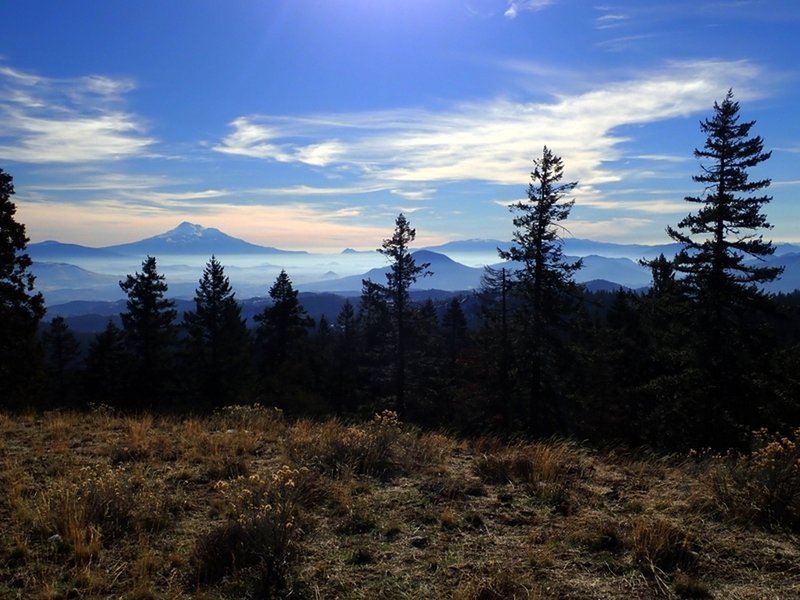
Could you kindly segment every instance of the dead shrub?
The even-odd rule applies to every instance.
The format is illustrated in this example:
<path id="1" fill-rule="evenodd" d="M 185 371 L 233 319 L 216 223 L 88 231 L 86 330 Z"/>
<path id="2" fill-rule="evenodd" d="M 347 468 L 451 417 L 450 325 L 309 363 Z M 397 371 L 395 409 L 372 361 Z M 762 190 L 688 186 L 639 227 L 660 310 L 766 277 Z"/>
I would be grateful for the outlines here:
<path id="1" fill-rule="evenodd" d="M 748 454 L 719 457 L 712 464 L 710 482 L 712 494 L 723 513 L 738 522 L 755 522 L 767 526 L 784 525 L 796 530 L 800 529 L 800 442 L 800 427 L 794 431 L 791 438 L 770 433 L 763 429 L 753 433 L 752 449 Z"/>
<path id="2" fill-rule="evenodd" d="M 294 535 L 300 496 L 303 486 L 297 484 L 303 480 L 304 470 L 284 466 L 273 473 L 272 478 L 262 478 L 256 474 L 246 478 L 241 477 L 231 481 L 220 481 L 214 486 L 228 509 L 228 521 L 199 536 L 192 557 L 193 582 L 197 586 L 211 584 L 240 569 L 257 566 L 260 574 L 260 584 L 276 590 L 284 585 L 290 554 L 290 543 Z"/>
<path id="3" fill-rule="evenodd" d="M 398 443 L 402 434 L 402 427 L 395 412 L 385 411 L 377 415 L 368 424 L 347 426 L 336 420 L 331 420 L 319 425 L 313 424 L 307 421 L 299 421 L 289 430 L 286 445 L 286 452 L 293 461 L 331 477 L 341 477 L 353 474 L 373 476 L 382 480 L 387 480 L 400 471 L 401 458 L 398 454 Z"/>
<path id="4" fill-rule="evenodd" d="M 488 575 L 471 577 L 469 581 L 459 586 L 453 593 L 452 600 L 533 600 L 542 598 L 541 593 L 522 575 L 505 568 L 499 568 L 494 572 Z"/>

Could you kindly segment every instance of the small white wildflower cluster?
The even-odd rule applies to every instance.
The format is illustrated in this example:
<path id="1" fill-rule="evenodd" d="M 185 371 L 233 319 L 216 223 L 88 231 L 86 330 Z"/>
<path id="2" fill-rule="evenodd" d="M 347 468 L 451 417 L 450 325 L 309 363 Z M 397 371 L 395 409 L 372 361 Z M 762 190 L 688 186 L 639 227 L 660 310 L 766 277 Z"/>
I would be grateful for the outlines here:
<path id="1" fill-rule="evenodd" d="M 274 522 L 287 530 L 293 530 L 301 486 L 297 484 L 309 473 L 307 468 L 294 469 L 284 464 L 267 479 L 258 474 L 226 481 L 218 481 L 215 485 L 215 489 L 222 497 L 229 516 L 244 525 L 266 519 Z"/>

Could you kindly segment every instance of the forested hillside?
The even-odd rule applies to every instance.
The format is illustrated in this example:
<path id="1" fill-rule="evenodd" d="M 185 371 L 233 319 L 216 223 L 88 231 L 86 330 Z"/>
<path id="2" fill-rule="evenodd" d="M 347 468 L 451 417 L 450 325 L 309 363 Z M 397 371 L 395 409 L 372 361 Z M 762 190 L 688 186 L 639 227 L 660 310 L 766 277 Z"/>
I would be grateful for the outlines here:
<path id="1" fill-rule="evenodd" d="M 562 182 L 565 165 L 547 146 L 534 162 L 527 199 L 512 206 L 513 242 L 499 253 L 500 267 L 486 269 L 479 292 L 443 300 L 412 301 L 409 288 L 432 273 L 425 253 L 410 252 L 417 233 L 402 213 L 380 249 L 390 267 L 375 280 L 363 279 L 361 298 L 343 301 L 338 313 L 309 318 L 289 275 L 283 270 L 268 290 L 269 299 L 247 323 L 222 263 L 212 255 L 197 287 L 192 309 L 179 315 L 155 256 L 145 257 L 140 270 L 119 283 L 128 300 L 119 317 L 82 349 L 63 318 L 43 319 L 43 296 L 34 293 L 23 225 L 15 223 L 11 177 L 3 173 L 3 333 L 2 337 L 3 403 L 7 409 L 107 406 L 126 411 L 209 412 L 227 405 L 257 401 L 296 416 L 366 417 L 385 409 L 395 410 L 405 422 L 469 434 L 556 436 L 669 450 L 747 448 L 753 430 L 787 431 L 798 423 L 799 325 L 796 294 L 776 296 L 763 291 L 782 271 L 767 261 L 775 247 L 766 239 L 769 179 L 751 179 L 750 171 L 771 158 L 760 137 L 750 134 L 754 123 L 740 121 L 738 104 L 730 91 L 701 125 L 707 143 L 694 153 L 701 167 L 693 179 L 703 192 L 685 199 L 692 213 L 666 231 L 680 250 L 672 259 L 662 255 L 642 262 L 653 272 L 648 292 L 590 292 L 573 281 L 582 261 L 563 257 L 563 240 L 577 182 Z"/>

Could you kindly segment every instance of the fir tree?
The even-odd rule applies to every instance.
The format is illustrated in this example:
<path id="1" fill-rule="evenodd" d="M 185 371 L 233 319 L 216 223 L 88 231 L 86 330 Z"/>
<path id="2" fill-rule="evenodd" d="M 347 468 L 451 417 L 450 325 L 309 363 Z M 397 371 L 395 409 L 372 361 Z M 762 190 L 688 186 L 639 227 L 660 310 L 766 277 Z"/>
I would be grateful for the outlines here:
<path id="1" fill-rule="evenodd" d="M 128 386 L 130 358 L 126 350 L 124 332 L 109 319 L 105 329 L 97 334 L 89 347 L 85 363 L 86 369 L 86 384 L 89 402 L 98 405 L 107 405 L 117 407 L 126 406 L 129 391 Z"/>
<path id="2" fill-rule="evenodd" d="M 184 313 L 184 327 L 187 333 L 187 342 L 193 381 L 197 383 L 196 392 L 203 398 L 205 406 L 214 407 L 225 406 L 236 402 L 247 382 L 247 371 L 249 336 L 245 320 L 241 314 L 241 309 L 234 292 L 220 262 L 213 255 L 205 268 L 194 298 L 195 310 Z"/>
<path id="3" fill-rule="evenodd" d="M 667 231 L 672 239 L 683 244 L 684 248 L 675 261 L 676 270 L 685 275 L 684 284 L 696 301 L 711 306 L 710 313 L 719 312 L 728 296 L 754 295 L 757 285 L 772 281 L 781 274 L 782 268 L 744 263 L 747 257 L 762 259 L 775 253 L 772 244 L 763 240 L 760 230 L 772 228 L 762 210 L 772 197 L 759 192 L 770 185 L 770 179 L 750 179 L 748 170 L 769 159 L 772 152 L 763 152 L 763 141 L 760 136 L 750 137 L 750 131 L 756 121 L 739 123 L 739 103 L 733 100 L 733 92 L 729 91 L 722 103 L 714 103 L 714 117 L 701 121 L 701 129 L 707 136 L 703 149 L 695 149 L 694 156 L 703 161 L 700 174 L 693 176 L 693 181 L 704 185 L 704 193 L 699 196 L 687 196 L 685 200 L 701 207 L 678 223 L 678 230 L 668 226 Z"/>
<path id="4" fill-rule="evenodd" d="M 453 376 L 455 372 L 456 362 L 466 340 L 467 336 L 467 321 L 461 306 L 463 299 L 455 296 L 448 304 L 442 318 L 441 327 L 447 350 L 448 368 L 450 375 Z"/>
<path id="5" fill-rule="evenodd" d="M 767 297 L 758 287 L 773 280 L 781 274 L 782 268 L 762 264 L 774 251 L 772 243 L 764 240 L 761 232 L 771 227 L 763 210 L 772 198 L 763 192 L 770 184 L 770 179 L 751 179 L 749 171 L 770 158 L 771 152 L 764 152 L 762 137 L 750 135 L 755 121 L 740 122 L 739 107 L 730 90 L 721 103 L 714 102 L 714 115 L 699 124 L 707 138 L 702 149 L 695 149 L 694 154 L 701 162 L 701 173 L 692 177 L 695 182 L 703 185 L 703 194 L 684 198 L 699 208 L 679 222 L 677 228 L 667 227 L 667 234 L 684 246 L 673 261 L 684 294 L 693 306 L 693 322 L 687 325 L 695 334 L 692 344 L 699 372 L 697 379 L 700 408 L 695 420 L 704 426 L 704 443 L 733 444 L 737 428 L 754 426 L 763 399 L 768 389 L 755 390 L 756 378 L 745 375 L 764 370 L 753 360 L 764 354 L 770 343 L 764 338 L 764 319 L 758 315 L 768 306 Z"/>
<path id="6" fill-rule="evenodd" d="M 520 313 L 523 338 L 519 351 L 526 355 L 529 391 L 528 419 L 531 426 L 538 420 L 537 428 L 544 434 L 556 424 L 546 422 L 556 418 L 561 429 L 565 427 L 565 415 L 561 403 L 563 395 L 558 388 L 558 335 L 575 289 L 573 275 L 581 266 L 581 261 L 567 262 L 562 255 L 562 233 L 565 229 L 562 223 L 569 215 L 575 200 L 565 201 L 563 197 L 577 187 L 577 182 L 560 183 L 563 176 L 563 161 L 545 146 L 541 158 L 534 159 L 534 169 L 528 189 L 528 200 L 511 205 L 511 210 L 518 213 L 514 220 L 513 246 L 507 251 L 499 251 L 501 258 L 519 263 L 519 269 L 514 273 L 513 292 L 521 300 Z"/>
<path id="7" fill-rule="evenodd" d="M 487 381 L 490 401 L 487 407 L 491 416 L 499 415 L 502 419 L 502 427 L 506 430 L 511 429 L 512 415 L 511 373 L 512 367 L 512 354 L 510 328 L 510 311 L 512 304 L 510 300 L 511 280 L 509 270 L 504 267 L 497 269 L 487 266 L 481 278 L 481 283 L 477 293 L 479 313 L 482 320 L 482 327 L 479 333 L 482 343 L 478 344 L 479 351 L 484 357 L 483 363 L 491 366 L 490 376 Z"/>
<path id="8" fill-rule="evenodd" d="M 427 270 L 429 263 L 417 265 L 410 251 L 410 245 L 416 237 L 416 232 L 402 213 L 396 218 L 393 236 L 384 240 L 382 246 L 377 250 L 391 261 L 390 268 L 386 275 L 387 283 L 382 288 L 390 306 L 394 331 L 394 345 L 395 408 L 400 418 L 405 418 L 407 408 L 405 395 L 406 389 L 406 352 L 407 330 L 410 311 L 409 288 L 418 278 L 431 274 Z"/>
<path id="9" fill-rule="evenodd" d="M 148 256 L 142 263 L 142 272 L 127 276 L 126 280 L 119 282 L 120 287 L 127 295 L 126 312 L 121 313 L 127 348 L 136 359 L 132 389 L 137 391 L 134 401 L 134 408 L 139 408 L 166 397 L 167 391 L 165 387 L 170 370 L 175 331 L 173 324 L 177 314 L 174 301 L 164 298 L 168 288 L 164 276 L 158 273 L 155 257 Z"/>
<path id="10" fill-rule="evenodd" d="M 57 316 L 51 320 L 49 326 L 42 334 L 42 340 L 45 352 L 45 357 L 51 384 L 51 391 L 54 401 L 61 404 L 69 401 L 70 383 L 80 352 L 80 344 L 62 316 Z"/>
<path id="11" fill-rule="evenodd" d="M 333 356 L 334 372 L 333 406 L 337 413 L 345 411 L 354 411 L 356 407 L 357 381 L 357 375 L 359 358 L 358 335 L 358 325 L 354 308 L 351 302 L 347 298 L 337 317 L 334 329 L 336 333 L 333 344 L 334 350 Z"/>
<path id="12" fill-rule="evenodd" d="M 291 357 L 296 354 L 302 340 L 307 336 L 309 328 L 313 327 L 314 323 L 298 300 L 298 291 L 293 288 L 292 281 L 283 269 L 268 292 L 272 302 L 261 313 L 255 316 L 255 320 L 258 324 L 257 331 L 258 342 L 262 353 L 262 364 L 265 372 L 276 372 Z"/>
<path id="13" fill-rule="evenodd" d="M 26 236 L 25 226 L 15 220 L 16 207 L 10 198 L 14 195 L 13 178 L 0 168 L 0 399 L 0 403 L 9 406 L 20 406 L 30 402 L 35 392 L 34 383 L 37 379 L 41 364 L 41 354 L 36 337 L 38 324 L 45 314 L 44 300 L 41 294 L 33 292 L 35 278 L 29 270 L 33 261 L 25 251 L 29 240 Z"/>

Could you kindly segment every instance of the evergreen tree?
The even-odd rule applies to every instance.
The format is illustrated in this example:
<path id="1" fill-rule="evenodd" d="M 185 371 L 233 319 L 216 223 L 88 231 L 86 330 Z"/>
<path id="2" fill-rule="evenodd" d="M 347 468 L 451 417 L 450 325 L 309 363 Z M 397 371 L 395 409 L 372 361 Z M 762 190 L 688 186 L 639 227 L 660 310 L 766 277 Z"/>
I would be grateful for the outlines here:
<path id="1" fill-rule="evenodd" d="M 237 402 L 247 383 L 249 333 L 234 292 L 220 262 L 213 255 L 205 268 L 195 295 L 195 310 L 184 313 L 184 326 L 186 331 L 192 379 L 196 384 L 196 393 L 201 396 L 204 404 L 209 407 L 225 406 Z"/>
<path id="2" fill-rule="evenodd" d="M 256 338 L 262 388 L 279 406 L 295 411 L 319 411 L 315 398 L 310 394 L 311 390 L 308 384 L 312 377 L 307 339 L 309 331 L 314 325 L 314 321 L 307 314 L 298 298 L 298 291 L 294 290 L 291 280 L 283 269 L 268 292 L 272 301 L 262 312 L 254 317 L 257 323 Z"/>
<path id="3" fill-rule="evenodd" d="M 464 298 L 454 297 L 448 304 L 446 309 L 442 317 L 441 327 L 443 336 L 446 342 L 448 366 L 451 377 L 455 372 L 456 362 L 466 340 L 468 331 L 466 318 L 461 306 Z"/>
<path id="4" fill-rule="evenodd" d="M 254 317 L 258 324 L 257 331 L 258 340 L 263 352 L 264 368 L 271 370 L 278 368 L 291 356 L 301 340 L 307 336 L 309 328 L 314 326 L 313 320 L 308 315 L 298 299 L 298 291 L 293 288 L 292 283 L 286 272 L 282 270 L 269 291 L 269 295 L 272 301 L 262 312 Z"/>
<path id="5" fill-rule="evenodd" d="M 129 392 L 128 387 L 130 358 L 126 350 L 124 332 L 109 319 L 105 330 L 98 333 L 90 344 L 85 363 L 86 369 L 86 385 L 89 403 L 102 404 L 117 407 L 126 406 Z"/>
<path id="6" fill-rule="evenodd" d="M 334 382 L 332 400 L 334 410 L 338 413 L 345 411 L 355 411 L 357 404 L 357 369 L 359 362 L 358 325 L 354 308 L 348 298 L 344 304 L 337 317 L 334 329 L 336 333 L 333 344 Z"/>
<path id="7" fill-rule="evenodd" d="M 481 279 L 480 287 L 477 293 L 479 312 L 483 324 L 479 333 L 481 343 L 477 344 L 482 358 L 481 363 L 492 366 L 489 377 L 485 381 L 490 401 L 486 407 L 490 416 L 500 416 L 502 420 L 502 428 L 506 430 L 511 429 L 512 413 L 511 373 L 512 367 L 512 356 L 510 326 L 510 313 L 512 305 L 510 293 L 512 283 L 509 271 L 505 266 L 498 269 L 486 266 Z"/>
<path id="8" fill-rule="evenodd" d="M 394 353 L 394 335 L 390 309 L 384 286 L 368 279 L 362 281 L 362 291 L 359 302 L 357 326 L 360 355 L 359 366 L 359 390 L 366 396 L 365 400 L 371 404 L 370 409 L 379 410 L 387 407 L 373 404 L 378 400 L 392 394 L 394 390 L 392 368 Z"/>
<path id="9" fill-rule="evenodd" d="M 16 207 L 10 198 L 14 195 L 13 178 L 0 168 L 0 400 L 0 405 L 21 406 L 29 403 L 35 393 L 34 384 L 38 377 L 41 364 L 41 354 L 36 337 L 37 327 L 45 313 L 43 296 L 39 293 L 33 293 L 35 276 L 29 271 L 32 261 L 25 251 L 29 240 L 25 233 L 25 226 L 15 220 Z"/>
<path id="10" fill-rule="evenodd" d="M 133 408 L 140 408 L 150 403 L 166 398 L 168 392 L 165 388 L 171 368 L 172 348 L 175 338 L 175 330 L 173 323 L 177 314 L 174 301 L 166 299 L 164 296 L 168 289 L 164 276 L 158 273 L 155 257 L 148 256 L 142 263 L 142 272 L 127 276 L 126 280 L 118 283 L 127 296 L 126 311 L 120 314 L 125 334 L 126 347 L 135 358 L 132 387 L 135 392 Z"/>
<path id="11" fill-rule="evenodd" d="M 701 206 L 696 212 L 690 214 L 678 223 L 678 230 L 668 226 L 667 231 L 672 239 L 685 245 L 675 260 L 675 269 L 684 275 L 684 286 L 698 302 L 708 307 L 707 316 L 719 319 L 727 297 L 751 296 L 757 292 L 756 285 L 772 281 L 782 272 L 781 268 L 744 263 L 747 257 L 762 259 L 775 253 L 771 242 L 766 242 L 758 231 L 771 228 L 762 209 L 772 198 L 759 192 L 770 185 L 770 179 L 750 180 L 748 170 L 769 159 L 772 152 L 763 152 L 763 141 L 760 136 L 750 137 L 750 131 L 755 121 L 739 123 L 739 103 L 733 100 L 733 92 L 729 91 L 722 103 L 714 103 L 714 116 L 701 122 L 701 129 L 707 136 L 703 149 L 694 149 L 695 157 L 705 161 L 699 175 L 693 176 L 693 181 L 705 185 L 702 196 L 687 196 L 686 201 Z"/>
<path id="12" fill-rule="evenodd" d="M 415 400 L 406 407 L 408 417 L 423 426 L 452 425 L 451 397 L 444 394 L 449 380 L 443 376 L 446 363 L 437 307 L 431 298 L 427 298 L 424 302 L 414 305 L 408 316 L 407 326 L 406 361 L 406 389 Z"/>
<path id="13" fill-rule="evenodd" d="M 417 265 L 410 251 L 410 244 L 415 238 L 416 232 L 402 213 L 396 218 L 393 236 L 384 240 L 382 246 L 377 250 L 391 261 L 390 268 L 386 275 L 387 283 L 382 289 L 389 303 L 394 330 L 394 344 L 395 407 L 400 418 L 405 418 L 407 409 L 405 396 L 406 388 L 406 351 L 407 331 L 410 309 L 409 288 L 418 278 L 431 274 L 427 270 L 429 263 Z"/>
<path id="14" fill-rule="evenodd" d="M 516 229 L 513 235 L 514 245 L 507 251 L 500 251 L 501 258 L 517 262 L 520 268 L 514 273 L 513 291 L 520 300 L 523 341 L 518 350 L 526 355 L 526 366 L 529 376 L 529 425 L 534 426 L 533 418 L 538 419 L 537 427 L 541 433 L 545 433 L 554 426 L 564 429 L 566 416 L 562 405 L 564 397 L 558 386 L 558 374 L 559 330 L 563 328 L 563 318 L 575 293 L 574 274 L 581 266 L 581 261 L 569 262 L 563 258 L 561 233 L 565 229 L 561 223 L 568 217 L 575 200 L 564 201 L 564 196 L 577 187 L 577 182 L 561 183 L 564 162 L 545 146 L 541 158 L 534 160 L 534 169 L 528 189 L 528 200 L 512 205 L 511 210 L 519 214 L 512 220 Z M 547 423 L 555 418 L 558 423 Z"/>
<path id="15" fill-rule="evenodd" d="M 760 394 L 750 386 L 756 379 L 743 375 L 761 369 L 749 360 L 762 354 L 764 348 L 756 349 L 763 330 L 758 311 L 767 307 L 767 297 L 758 287 L 779 277 L 782 268 L 745 262 L 749 258 L 762 260 L 775 252 L 772 243 L 764 240 L 760 230 L 771 228 L 762 209 L 772 199 L 762 191 L 770 185 L 770 179 L 750 179 L 749 170 L 770 158 L 771 152 L 764 152 L 762 137 L 749 134 L 755 121 L 739 122 L 739 106 L 730 90 L 721 103 L 715 102 L 713 117 L 701 121 L 701 130 L 707 136 L 703 148 L 694 150 L 695 157 L 701 160 L 701 172 L 692 179 L 703 186 L 703 195 L 686 197 L 685 201 L 699 206 L 697 211 L 688 215 L 675 228 L 667 227 L 668 236 L 685 246 L 674 259 L 674 269 L 680 276 L 681 286 L 694 307 L 695 352 L 705 388 L 699 420 L 705 424 L 708 441 L 714 439 L 722 445 L 731 443 L 738 425 L 753 425 L 754 396 Z"/>
<path id="16" fill-rule="evenodd" d="M 49 326 L 42 334 L 42 340 L 45 352 L 45 358 L 51 385 L 52 400 L 60 404 L 64 404 L 70 401 L 71 380 L 80 352 L 80 344 L 62 316 L 57 316 L 51 320 Z"/>

